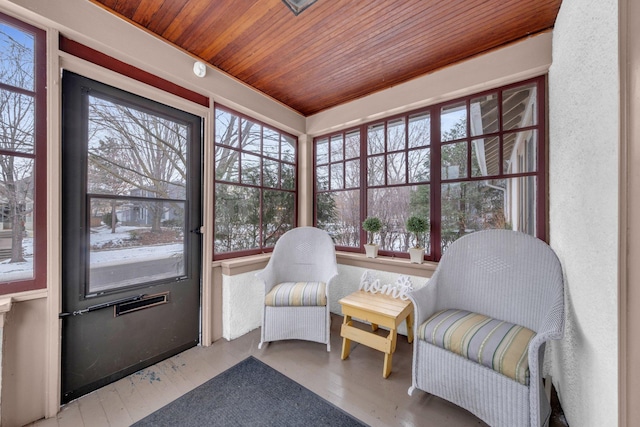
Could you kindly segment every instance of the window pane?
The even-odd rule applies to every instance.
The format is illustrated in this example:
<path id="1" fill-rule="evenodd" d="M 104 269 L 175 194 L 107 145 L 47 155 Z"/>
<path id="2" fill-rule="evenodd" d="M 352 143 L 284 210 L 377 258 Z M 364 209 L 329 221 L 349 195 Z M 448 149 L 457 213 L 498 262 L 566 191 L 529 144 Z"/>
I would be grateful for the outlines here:
<path id="1" fill-rule="evenodd" d="M 331 155 L 330 160 L 331 162 L 342 161 L 344 157 L 343 147 L 344 143 L 342 135 L 340 135 L 331 137 L 330 143 Z"/>
<path id="2" fill-rule="evenodd" d="M 387 155 L 387 185 L 398 184 L 402 184 L 406 183 L 406 157 L 405 152 L 400 152 Z"/>
<path id="3" fill-rule="evenodd" d="M 215 150 L 215 172 L 216 180 L 232 182 L 238 182 L 239 178 L 239 156 L 240 152 L 219 146 L 217 146 Z"/>
<path id="4" fill-rule="evenodd" d="M 263 154 L 268 157 L 275 159 L 280 159 L 280 134 L 270 129 L 265 127 L 263 130 Z"/>
<path id="5" fill-rule="evenodd" d="M 442 107 L 440 121 L 441 119 L 441 141 L 444 142 L 464 138 L 467 136 L 467 122 L 466 105 L 463 101 L 455 104 Z"/>
<path id="6" fill-rule="evenodd" d="M 429 204 L 429 185 L 409 186 L 402 187 L 369 189 L 368 194 L 367 216 L 378 216 L 384 225 L 380 233 L 380 249 L 388 251 L 405 252 L 416 243 L 413 238 L 405 229 L 406 220 L 412 215 L 420 215 L 428 221 L 430 217 Z M 421 245 L 428 249 L 429 232 L 421 237 Z"/>
<path id="7" fill-rule="evenodd" d="M 536 177 L 522 177 L 509 179 L 443 184 L 441 192 L 441 207 L 442 239 L 441 246 L 443 250 L 456 239 L 472 232 L 484 229 L 510 229 L 522 231 L 535 236 L 536 214 Z"/>
<path id="8" fill-rule="evenodd" d="M 328 139 L 322 139 L 317 141 L 316 146 L 316 164 L 326 164 L 329 162 L 328 149 Z"/>
<path id="9" fill-rule="evenodd" d="M 125 105 L 89 96 L 88 187 L 88 193 L 168 198 L 183 198 L 186 186 L 186 158 L 188 129 L 186 125 Z"/>
<path id="10" fill-rule="evenodd" d="M 484 96 L 472 99 L 470 103 L 470 121 L 471 135 L 475 136 L 498 132 L 499 128 L 498 117 L 498 97 L 496 93 L 492 93 Z"/>
<path id="11" fill-rule="evenodd" d="M 499 166 L 500 162 L 499 158 L 500 154 L 499 149 L 499 137 L 488 137 L 479 139 L 472 140 L 472 176 L 492 176 L 500 174 L 500 170 Z"/>
<path id="12" fill-rule="evenodd" d="M 345 147 L 345 159 L 351 159 L 356 158 L 360 156 L 360 131 L 354 131 L 346 134 Z"/>
<path id="13" fill-rule="evenodd" d="M 537 168 L 537 131 L 534 130 L 512 133 L 508 133 L 504 135 L 503 145 L 504 161 L 504 173 L 514 173 L 535 172 Z"/>
<path id="14" fill-rule="evenodd" d="M 331 177 L 331 190 L 338 190 L 344 188 L 344 163 L 338 163 L 330 165 Z"/>
<path id="15" fill-rule="evenodd" d="M 185 272 L 184 261 L 184 239 L 185 231 L 183 202 L 169 202 L 142 200 L 90 198 L 91 226 L 89 260 L 89 290 L 90 294 L 145 282 L 183 276 Z"/>
<path id="16" fill-rule="evenodd" d="M 409 183 L 428 182 L 430 179 L 430 151 L 429 147 L 424 149 L 412 150 L 408 152 L 409 170 Z"/>
<path id="17" fill-rule="evenodd" d="M 293 138 L 283 135 L 282 138 L 281 155 L 283 161 L 291 163 L 295 163 L 296 142 Z"/>
<path id="18" fill-rule="evenodd" d="M 241 155 L 242 177 L 242 184 L 260 185 L 260 157 L 255 155 L 242 152 Z M 265 159 L 265 164 L 267 162 Z"/>
<path id="19" fill-rule="evenodd" d="M 387 151 L 393 151 L 404 150 L 406 147 L 406 142 L 405 123 L 404 118 L 400 118 L 387 122 Z"/>
<path id="20" fill-rule="evenodd" d="M 429 113 L 421 113 L 409 117 L 409 124 L 408 128 L 409 132 L 408 140 L 409 148 L 421 147 L 430 145 L 430 117 Z"/>
<path id="21" fill-rule="evenodd" d="M 441 177 L 443 180 L 465 178 L 467 177 L 467 151 L 468 153 L 467 141 L 449 144 L 447 144 L 442 146 L 441 159 L 442 170 L 441 171 Z"/>
<path id="22" fill-rule="evenodd" d="M 508 130 L 530 126 L 537 125 L 537 94 L 536 83 L 510 89 L 503 92 L 502 112 L 503 120 L 503 130 Z"/>
<path id="23" fill-rule="evenodd" d="M 367 151 L 369 155 L 383 153 L 385 150 L 384 124 L 376 124 L 368 127 L 367 140 L 367 145 L 368 149 Z"/>
<path id="24" fill-rule="evenodd" d="M 34 225 L 34 160 L 11 156 L 0 155 L 0 206 L 0 276 L 3 281 L 12 281 L 32 279 L 34 275 L 34 251 L 33 247 L 35 230 Z"/>
<path id="25" fill-rule="evenodd" d="M 35 103 L 34 97 L 0 89 L 0 149 L 22 153 L 34 153 L 35 111 L 34 113 Z"/>
<path id="26" fill-rule="evenodd" d="M 264 190 L 263 213 L 263 246 L 268 247 L 274 246 L 279 237 L 294 227 L 295 221 L 294 194 L 289 192 Z"/>
<path id="27" fill-rule="evenodd" d="M 215 201 L 215 253 L 221 253 L 258 248 L 260 247 L 260 190 L 256 188 L 222 184 L 216 184 Z"/>
<path id="28" fill-rule="evenodd" d="M 263 168 L 263 186 L 271 188 L 278 188 L 280 183 L 279 176 L 279 162 L 272 160 L 268 159 L 264 159 Z"/>
<path id="29" fill-rule="evenodd" d="M 328 170 L 328 166 L 320 166 L 316 168 L 316 188 L 321 191 L 329 189 Z"/>
<path id="30" fill-rule="evenodd" d="M 216 109 L 215 136 L 215 143 L 218 144 L 239 148 L 238 139 L 238 133 L 239 117 L 223 110 Z"/>
<path id="31" fill-rule="evenodd" d="M 242 118 L 241 121 L 242 149 L 257 154 L 261 154 L 261 132 L 262 128 L 259 124 L 249 120 Z"/>
<path id="32" fill-rule="evenodd" d="M 295 190 L 295 166 L 291 164 L 281 163 L 281 188 L 287 190 Z"/>
<path id="33" fill-rule="evenodd" d="M 368 185 L 373 186 L 377 186 L 384 185 L 385 174 L 384 163 L 384 156 L 376 156 L 368 158 Z"/>
<path id="34" fill-rule="evenodd" d="M 327 231 L 332 238 L 335 244 L 339 246 L 356 247 L 360 247 L 360 231 L 361 227 L 360 210 L 360 194 L 359 190 L 350 190 L 346 191 L 340 191 L 316 194 L 316 222 L 318 227 Z"/>
<path id="35" fill-rule="evenodd" d="M 360 164 L 359 160 L 354 160 L 345 162 L 345 188 L 355 188 L 359 187 L 360 183 Z"/>
<path id="36" fill-rule="evenodd" d="M 35 56 L 35 40 L 34 36 L 11 26 L 5 23 L 0 23 L 0 82 L 7 85 L 31 91 L 35 90 L 34 82 L 35 78 L 34 60 Z"/>

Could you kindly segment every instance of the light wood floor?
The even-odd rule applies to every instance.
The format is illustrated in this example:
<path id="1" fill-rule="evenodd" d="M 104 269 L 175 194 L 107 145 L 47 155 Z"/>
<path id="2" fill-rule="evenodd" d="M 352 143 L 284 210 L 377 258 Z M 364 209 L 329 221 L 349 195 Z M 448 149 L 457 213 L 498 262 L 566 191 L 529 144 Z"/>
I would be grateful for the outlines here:
<path id="1" fill-rule="evenodd" d="M 260 330 L 255 330 L 233 341 L 219 340 L 209 347 L 196 347 L 116 382 L 65 405 L 56 417 L 31 424 L 36 427 L 54 426 L 73 427 L 128 426 L 234 365 L 249 356 L 254 356 L 371 426 L 431 426 L 462 427 L 487 425 L 468 412 L 448 402 L 420 391 L 409 397 L 407 391 L 410 385 L 411 361 L 411 347 L 404 336 L 400 336 L 393 360 L 393 371 L 387 380 L 382 377 L 383 353 L 352 342 L 352 354 L 344 361 L 340 360 L 341 344 L 339 333 L 342 316 L 333 316 L 332 321 L 331 353 L 321 344 L 299 341 L 273 342 L 259 351 Z"/>

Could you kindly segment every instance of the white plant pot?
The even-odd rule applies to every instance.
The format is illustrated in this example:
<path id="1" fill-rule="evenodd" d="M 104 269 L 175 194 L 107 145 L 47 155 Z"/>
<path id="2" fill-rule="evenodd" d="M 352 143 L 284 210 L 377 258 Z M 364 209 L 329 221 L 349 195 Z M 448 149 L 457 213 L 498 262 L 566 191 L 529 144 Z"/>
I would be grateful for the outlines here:
<path id="1" fill-rule="evenodd" d="M 376 258 L 378 254 L 379 245 L 375 244 L 364 244 L 366 255 L 366 257 L 371 258 Z"/>
<path id="2" fill-rule="evenodd" d="M 423 262 L 425 250 L 424 248 L 409 248 L 408 250 L 410 257 L 410 261 L 411 263 L 422 264 Z"/>

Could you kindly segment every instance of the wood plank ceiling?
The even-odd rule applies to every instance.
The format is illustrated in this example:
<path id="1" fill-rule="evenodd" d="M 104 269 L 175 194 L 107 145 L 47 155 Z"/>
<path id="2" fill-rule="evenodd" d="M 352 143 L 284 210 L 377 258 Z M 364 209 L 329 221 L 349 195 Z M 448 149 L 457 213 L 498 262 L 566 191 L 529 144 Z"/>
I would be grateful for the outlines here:
<path id="1" fill-rule="evenodd" d="M 372 0 L 366 1 L 344 0 L 319 0 L 296 17 L 281 0 L 91 0 L 108 10 L 144 28 L 306 116 L 393 86 L 490 50 L 552 28 L 562 0 Z"/>

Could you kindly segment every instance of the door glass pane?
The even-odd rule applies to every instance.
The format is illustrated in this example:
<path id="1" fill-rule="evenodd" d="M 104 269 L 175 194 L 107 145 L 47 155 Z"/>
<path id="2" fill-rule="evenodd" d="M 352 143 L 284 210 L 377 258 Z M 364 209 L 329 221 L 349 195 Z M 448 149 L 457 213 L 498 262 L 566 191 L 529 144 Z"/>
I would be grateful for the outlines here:
<path id="1" fill-rule="evenodd" d="M 0 155 L 0 206 L 0 275 L 3 281 L 27 280 L 34 278 L 34 252 L 33 248 L 34 236 L 34 180 L 33 159 L 22 158 L 13 156 Z"/>
<path id="2" fill-rule="evenodd" d="M 186 183 L 186 160 L 188 129 L 186 125 L 141 110 L 89 95 L 88 175 L 87 179 L 88 193 L 166 198 L 184 198 Z"/>
<path id="3" fill-rule="evenodd" d="M 184 245 L 185 225 L 184 220 L 185 202 L 154 201 L 146 199 L 118 199 L 90 198 L 89 268 L 90 268 L 88 293 L 93 294 L 122 287 L 175 277 L 180 277 L 185 274 L 184 257 Z"/>

